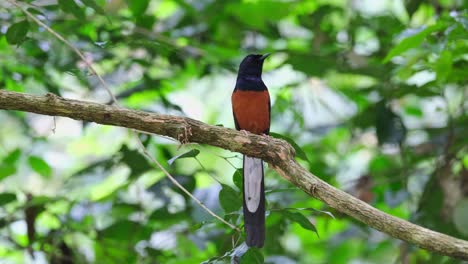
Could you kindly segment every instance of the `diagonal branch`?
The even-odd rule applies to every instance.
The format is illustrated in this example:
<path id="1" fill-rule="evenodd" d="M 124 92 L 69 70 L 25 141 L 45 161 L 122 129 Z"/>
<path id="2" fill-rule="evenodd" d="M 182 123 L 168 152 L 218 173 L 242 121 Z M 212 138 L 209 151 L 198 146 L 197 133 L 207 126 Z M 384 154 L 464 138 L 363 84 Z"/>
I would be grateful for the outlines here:
<path id="1" fill-rule="evenodd" d="M 62 36 L 53 30 L 48 26 L 41 21 L 25 8 L 14 0 L 7 0 L 12 4 L 20 9 L 31 19 L 40 26 L 44 28 L 56 38 L 63 42 L 67 46 L 71 49 L 77 54 L 80 58 L 86 65 L 92 73 L 92 74 L 96 76 L 98 80 L 107 92 L 111 99 L 111 103 L 117 102 L 117 100 L 113 94 L 110 88 L 101 76 L 97 72 L 90 61 L 84 56 L 84 54 L 75 47 L 67 40 Z"/>
<path id="2" fill-rule="evenodd" d="M 105 105 L 96 103 L 65 99 L 52 94 L 39 96 L 0 90 L 0 109 L 24 111 L 53 116 L 60 116 L 102 124 L 131 128 L 147 132 L 171 137 L 182 142 L 193 142 L 206 144 L 264 159 L 286 179 L 310 195 L 324 202 L 330 206 L 374 228 L 397 238 L 414 244 L 422 248 L 441 254 L 468 260 L 468 241 L 462 240 L 427 229 L 409 222 L 387 214 L 348 194 L 326 183 L 299 165 L 294 158 L 295 153 L 291 146 L 282 140 L 250 134 L 246 135 L 235 130 L 206 124 L 196 120 L 188 118 L 137 111 L 115 106 Z"/>
<path id="3" fill-rule="evenodd" d="M 93 66 L 92 63 L 87 60 L 84 55 L 79 49 L 74 46 L 64 37 L 42 22 L 25 8 L 14 0 L 7 0 L 12 4 L 19 8 L 30 18 L 36 23 L 44 28 L 55 37 L 61 41 L 78 55 L 83 61 L 91 72 L 97 77 L 99 81 L 108 93 L 111 98 L 108 104 L 114 104 L 117 106 L 119 105 L 117 99 L 114 95 L 109 87 L 102 77 L 97 72 Z M 169 179 L 180 189 L 185 193 L 201 207 L 208 213 L 233 229 L 237 231 L 241 231 L 237 227 L 231 224 L 216 214 L 195 197 L 181 185 L 177 182 L 173 176 L 155 159 L 150 155 L 144 146 L 137 134 L 137 131 L 133 130 L 132 132 L 140 146 L 140 148 L 146 158 L 150 160 L 155 164 L 157 168 L 160 168 Z"/>

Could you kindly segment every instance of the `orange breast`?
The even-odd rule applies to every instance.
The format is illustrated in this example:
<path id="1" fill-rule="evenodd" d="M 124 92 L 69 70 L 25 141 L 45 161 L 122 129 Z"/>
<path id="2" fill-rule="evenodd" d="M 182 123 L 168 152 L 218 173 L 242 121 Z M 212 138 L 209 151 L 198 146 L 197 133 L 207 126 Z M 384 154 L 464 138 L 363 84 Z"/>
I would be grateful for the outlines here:
<path id="1" fill-rule="evenodd" d="M 236 90 L 232 95 L 231 99 L 232 101 L 232 106 L 235 120 L 239 129 L 245 130 L 257 134 L 268 133 L 270 125 L 270 102 L 268 90 L 262 91 L 248 91 Z"/>

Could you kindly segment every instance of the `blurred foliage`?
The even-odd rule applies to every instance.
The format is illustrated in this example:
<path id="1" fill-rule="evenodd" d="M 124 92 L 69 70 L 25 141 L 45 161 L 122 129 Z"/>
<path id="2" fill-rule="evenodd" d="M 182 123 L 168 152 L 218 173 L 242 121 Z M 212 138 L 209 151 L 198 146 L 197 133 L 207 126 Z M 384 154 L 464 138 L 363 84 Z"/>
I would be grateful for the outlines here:
<path id="1" fill-rule="evenodd" d="M 123 106 L 148 111 L 189 116 L 208 123 L 234 127 L 229 103 L 238 63 L 248 53 L 273 53 L 264 66 L 264 78 L 272 97 L 272 132 L 294 144 L 302 165 L 329 183 L 346 190 L 383 211 L 429 228 L 468 240 L 468 154 L 466 133 L 468 126 L 466 95 L 468 91 L 468 2 L 460 0 L 428 1 L 413 0 L 357 1 L 269 1 L 100 0 L 16 1 L 21 9 L 7 0 L 0 3 L 0 89 L 37 94 L 51 92 L 65 97 L 107 103 L 111 100 L 84 62 L 67 46 L 25 14 L 26 10 L 65 38 L 82 52 L 104 78 Z M 124 129 L 11 111 L 1 111 L 0 119 L 0 262 L 9 263 L 239 263 L 460 263 L 394 239 L 353 220 L 302 193 L 271 169 L 267 169 L 267 241 L 264 249 L 247 249 L 240 234 L 214 219 L 175 186 L 141 154 L 133 136 Z M 160 161 L 180 183 L 220 216 L 242 228 L 240 182 L 241 156 L 206 146 L 180 145 L 176 142 L 155 136 L 140 135 L 150 153 Z"/>

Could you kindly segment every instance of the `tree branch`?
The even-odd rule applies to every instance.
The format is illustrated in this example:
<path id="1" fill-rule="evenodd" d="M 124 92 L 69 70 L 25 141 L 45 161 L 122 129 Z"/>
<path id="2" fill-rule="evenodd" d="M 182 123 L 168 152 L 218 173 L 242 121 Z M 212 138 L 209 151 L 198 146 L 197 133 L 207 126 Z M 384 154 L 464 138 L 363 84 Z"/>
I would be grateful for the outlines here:
<path id="1" fill-rule="evenodd" d="M 326 183 L 299 165 L 294 159 L 295 151 L 286 141 L 252 134 L 245 135 L 241 132 L 231 129 L 208 125 L 193 119 L 126 109 L 121 107 L 61 98 L 53 94 L 42 96 L 32 95 L 0 90 L 0 109 L 23 111 L 53 116 L 60 116 L 102 124 L 131 128 L 147 132 L 171 137 L 184 143 L 191 142 L 206 144 L 255 157 L 261 158 L 267 162 L 285 178 L 310 195 L 320 200 L 339 211 L 391 236 L 414 244 L 422 248 L 441 254 L 468 260 L 468 242 L 424 228 L 393 216 L 387 214 L 348 194 Z"/>

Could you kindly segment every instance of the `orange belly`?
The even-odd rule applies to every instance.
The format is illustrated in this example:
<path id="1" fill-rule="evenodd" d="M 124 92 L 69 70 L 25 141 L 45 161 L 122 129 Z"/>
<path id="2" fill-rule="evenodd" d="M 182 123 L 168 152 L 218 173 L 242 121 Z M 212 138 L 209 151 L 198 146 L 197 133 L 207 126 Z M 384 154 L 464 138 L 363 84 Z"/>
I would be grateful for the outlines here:
<path id="1" fill-rule="evenodd" d="M 231 99 L 232 101 L 232 106 L 235 120 L 239 129 L 248 131 L 252 133 L 259 134 L 268 133 L 270 125 L 270 102 L 268 90 L 262 91 L 248 91 L 236 90 L 232 95 Z"/>

